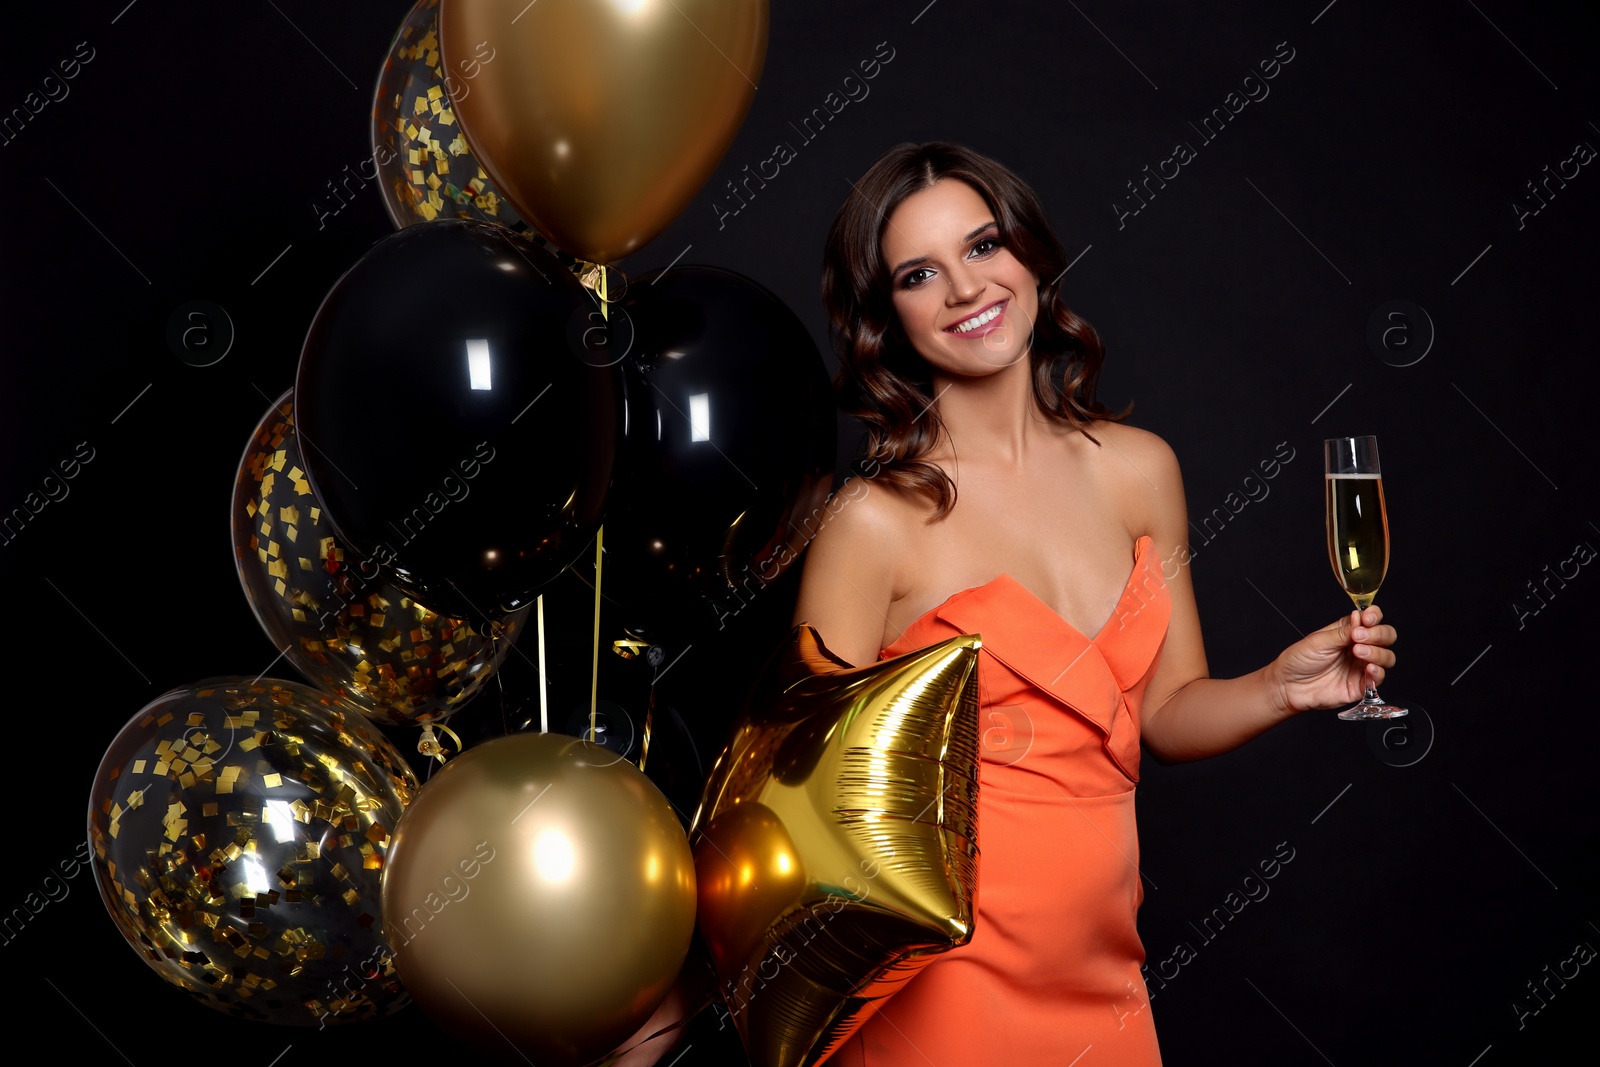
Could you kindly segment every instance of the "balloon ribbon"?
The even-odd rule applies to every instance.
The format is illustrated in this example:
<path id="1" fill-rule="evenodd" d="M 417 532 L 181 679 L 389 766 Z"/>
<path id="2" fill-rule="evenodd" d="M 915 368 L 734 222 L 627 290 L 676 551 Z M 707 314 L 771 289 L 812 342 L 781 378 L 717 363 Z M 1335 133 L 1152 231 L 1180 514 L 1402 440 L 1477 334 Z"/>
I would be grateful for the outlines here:
<path id="1" fill-rule="evenodd" d="M 436 728 L 449 736 L 455 743 L 457 754 L 464 748 L 459 736 L 449 727 L 441 723 L 422 725 L 422 735 L 418 742 L 418 753 L 436 759 L 442 764 L 447 758 L 446 751 L 439 739 L 432 733 Z"/>
<path id="2" fill-rule="evenodd" d="M 597 730 L 597 685 L 600 644 L 601 577 L 603 553 L 603 523 L 597 531 L 596 539 L 594 620 L 593 627 L 593 648 L 591 686 L 590 742 L 595 742 Z"/>
<path id="3" fill-rule="evenodd" d="M 541 592 L 537 599 L 538 657 L 540 708 L 540 732 L 545 733 L 549 732 L 549 724 L 547 704 L 547 696 L 548 686 L 546 680 L 545 657 L 544 596 Z"/>
<path id="4" fill-rule="evenodd" d="M 603 523 L 597 531 L 596 541 L 594 614 L 592 644 L 591 702 L 589 740 L 594 743 L 597 733 L 597 688 L 600 651 L 601 584 L 603 552 Z M 608 320 L 606 273 L 604 264 L 592 263 L 579 277 L 586 286 L 597 290 L 602 314 Z"/>

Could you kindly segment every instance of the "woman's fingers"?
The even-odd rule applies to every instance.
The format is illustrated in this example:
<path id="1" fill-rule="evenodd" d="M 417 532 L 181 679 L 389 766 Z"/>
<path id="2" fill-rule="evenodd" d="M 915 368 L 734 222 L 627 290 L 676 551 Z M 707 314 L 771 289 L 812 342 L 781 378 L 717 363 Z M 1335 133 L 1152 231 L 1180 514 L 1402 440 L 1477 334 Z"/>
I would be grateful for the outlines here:
<path id="1" fill-rule="evenodd" d="M 1395 653 L 1387 649 L 1367 644 L 1357 644 L 1351 647 L 1353 654 L 1358 658 L 1381 667 L 1393 666 L 1396 661 Z"/>
<path id="2" fill-rule="evenodd" d="M 1364 663 L 1363 674 L 1374 688 L 1386 678 L 1386 668 L 1395 665 L 1396 657 L 1389 647 L 1397 641 L 1398 633 L 1392 625 L 1382 624 L 1382 610 L 1374 603 L 1362 612 L 1354 609 L 1337 624 L 1337 628 L 1345 633 L 1350 644 L 1351 654 Z"/>
<path id="3" fill-rule="evenodd" d="M 1397 638 L 1397 632 L 1394 627 L 1387 625 L 1367 627 L 1356 627 L 1352 632 L 1352 639 L 1358 643 L 1386 646 L 1394 644 Z"/>

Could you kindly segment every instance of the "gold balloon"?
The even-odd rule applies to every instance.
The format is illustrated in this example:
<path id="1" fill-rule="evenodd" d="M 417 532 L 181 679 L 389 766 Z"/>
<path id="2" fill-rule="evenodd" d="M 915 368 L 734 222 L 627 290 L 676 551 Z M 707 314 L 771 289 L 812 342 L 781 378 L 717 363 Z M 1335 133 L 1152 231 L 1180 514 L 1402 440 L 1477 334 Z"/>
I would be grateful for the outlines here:
<path id="1" fill-rule="evenodd" d="M 810 1067 L 835 1051 L 896 991 L 941 952 L 969 942 L 974 920 L 978 770 L 978 635 L 961 635 L 877 664 L 851 668 L 827 651 L 815 629 L 801 623 L 762 671 L 729 743 L 713 767 L 692 830 L 699 890 L 699 927 L 722 983 L 722 997 L 753 1063 L 761 1067 Z"/>
<path id="2" fill-rule="evenodd" d="M 695 868 L 683 828 L 667 799 L 637 767 L 597 744 L 559 734 L 513 734 L 473 746 L 435 771 L 396 830 L 382 882 L 386 934 L 405 987 L 437 1024 L 480 1051 L 521 1063 L 578 1065 L 603 1056 L 639 1030 L 667 997 L 685 962 L 694 928 Z"/>
<path id="3" fill-rule="evenodd" d="M 123 935 L 157 973 L 210 1007 L 246 1018 L 277 1023 L 316 1025 L 383 1016 L 405 1003 L 379 916 L 380 876 L 394 826 L 419 784 L 401 756 L 376 728 L 341 700 L 294 683 L 269 679 L 217 678 L 165 693 L 136 714 L 119 732 L 97 769 L 88 815 L 92 865 L 104 904 Z"/>
<path id="4" fill-rule="evenodd" d="M 372 112 L 373 166 L 386 207 L 396 230 L 442 217 L 472 218 L 518 229 L 524 223 L 496 191 L 468 147 L 454 114 L 453 98 L 465 99 L 473 91 L 474 83 L 444 68 L 438 49 L 437 14 L 439 0 L 418 0 L 395 35 L 375 89 Z"/>
<path id="5" fill-rule="evenodd" d="M 232 498 L 231 525 L 236 564 L 247 599 L 267 635 L 295 668 L 318 688 L 344 698 L 375 721 L 388 725 L 422 725 L 442 721 L 470 701 L 495 674 L 532 607 L 483 623 L 440 615 L 390 584 L 380 566 L 343 547 L 306 478 L 290 390 L 282 394 L 262 418 L 240 460 Z"/>
<path id="6" fill-rule="evenodd" d="M 692 949 L 671 990 L 652 1016 L 614 1052 L 595 1062 L 591 1067 L 652 1067 L 681 1045 L 696 1015 L 716 1000 L 716 976 L 702 948 Z"/>
<path id="7" fill-rule="evenodd" d="M 455 111 L 472 149 L 497 188 L 541 234 L 573 256 L 605 264 L 628 254 L 656 236 L 698 192 L 725 153 L 751 103 L 764 63 L 769 27 L 767 0 L 541 0 L 518 12 L 502 0 L 443 0 L 439 13 L 440 54 L 450 75 L 470 80 L 471 92 L 456 102 Z"/>

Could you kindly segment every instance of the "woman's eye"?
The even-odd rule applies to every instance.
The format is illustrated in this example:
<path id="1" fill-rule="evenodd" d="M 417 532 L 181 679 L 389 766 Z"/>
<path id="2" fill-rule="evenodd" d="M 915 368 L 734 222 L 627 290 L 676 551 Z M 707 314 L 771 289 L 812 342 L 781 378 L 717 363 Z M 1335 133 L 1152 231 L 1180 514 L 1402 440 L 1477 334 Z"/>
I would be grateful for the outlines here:
<path id="1" fill-rule="evenodd" d="M 982 257 L 990 254 L 1002 247 L 1002 243 L 997 237 L 984 237 L 974 243 L 972 253 Z M 900 283 L 901 288 L 913 288 L 924 280 L 919 276 L 929 269 L 919 268 L 902 276 Z"/>

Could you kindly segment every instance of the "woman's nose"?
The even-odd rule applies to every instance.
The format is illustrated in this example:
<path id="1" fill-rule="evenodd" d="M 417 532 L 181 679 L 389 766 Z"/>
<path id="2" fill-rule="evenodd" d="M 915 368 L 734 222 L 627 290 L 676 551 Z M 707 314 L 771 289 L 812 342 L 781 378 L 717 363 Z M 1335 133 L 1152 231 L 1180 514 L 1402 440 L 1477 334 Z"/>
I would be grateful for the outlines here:
<path id="1" fill-rule="evenodd" d="M 982 293 L 985 286 L 983 280 L 965 266 L 951 268 L 946 272 L 949 284 L 948 302 L 954 304 L 968 303 Z"/>

